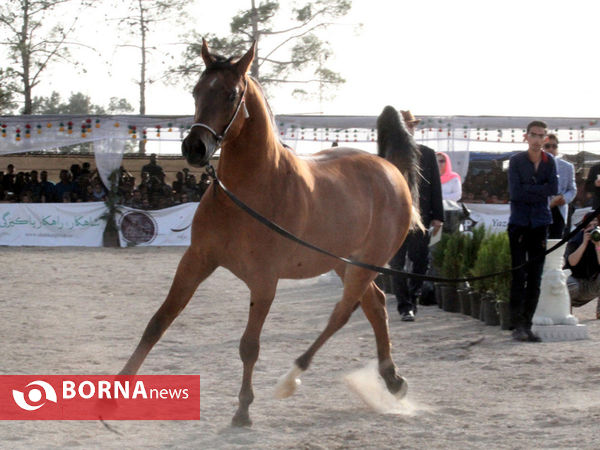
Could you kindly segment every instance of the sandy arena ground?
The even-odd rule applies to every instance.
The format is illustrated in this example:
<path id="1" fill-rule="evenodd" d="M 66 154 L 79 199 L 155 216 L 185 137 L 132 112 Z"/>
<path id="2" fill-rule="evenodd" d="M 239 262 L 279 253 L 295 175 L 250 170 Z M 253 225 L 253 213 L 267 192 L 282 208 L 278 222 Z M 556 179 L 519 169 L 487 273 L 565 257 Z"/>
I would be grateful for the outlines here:
<path id="1" fill-rule="evenodd" d="M 286 400 L 275 400 L 272 394 L 276 381 L 319 334 L 342 290 L 336 282 L 324 277 L 301 281 L 282 281 L 263 333 L 261 353 L 255 372 L 255 400 L 250 412 L 255 425 L 249 429 L 233 429 L 229 423 L 236 408 L 242 368 L 238 355 L 238 342 L 245 326 L 248 299 L 247 287 L 222 268 L 201 285 L 191 302 L 146 359 L 141 374 L 201 374 L 201 421 L 110 421 L 117 435 L 98 421 L 0 421 L 0 448 L 300 448 L 304 449 L 367 448 L 469 449 L 600 448 L 600 321 L 595 320 L 595 303 L 574 312 L 588 328 L 590 340 L 534 344 L 513 342 L 507 332 L 462 315 L 444 312 L 436 307 L 422 307 L 415 323 L 401 323 L 391 295 L 388 304 L 394 358 L 410 384 L 407 398 L 399 404 L 374 398 L 380 413 L 367 406 L 347 386 L 343 377 L 357 370 L 365 382 L 377 381 L 371 366 L 377 355 L 372 330 L 361 310 L 318 352 L 297 393 Z M 0 374 L 116 374 L 136 345 L 148 321 L 166 295 L 183 248 L 88 249 L 69 248 L 0 248 L 2 287 L 0 297 Z"/>

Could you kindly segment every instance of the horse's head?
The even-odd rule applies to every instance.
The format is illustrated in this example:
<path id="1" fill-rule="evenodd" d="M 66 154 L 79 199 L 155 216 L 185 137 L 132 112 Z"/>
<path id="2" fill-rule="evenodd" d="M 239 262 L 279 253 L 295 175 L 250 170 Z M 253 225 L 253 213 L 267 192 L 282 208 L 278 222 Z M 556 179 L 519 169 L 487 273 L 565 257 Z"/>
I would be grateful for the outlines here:
<path id="1" fill-rule="evenodd" d="M 203 40 L 201 54 L 206 67 L 193 91 L 195 107 L 194 123 L 189 134 L 182 142 L 182 153 L 190 165 L 201 166 L 208 164 L 210 158 L 220 146 L 222 141 L 230 138 L 239 134 L 243 121 L 240 117 L 240 110 L 245 109 L 244 100 L 247 84 L 246 74 L 253 60 L 255 52 L 255 42 L 244 56 L 234 63 L 229 59 L 211 54 L 205 40 Z"/>

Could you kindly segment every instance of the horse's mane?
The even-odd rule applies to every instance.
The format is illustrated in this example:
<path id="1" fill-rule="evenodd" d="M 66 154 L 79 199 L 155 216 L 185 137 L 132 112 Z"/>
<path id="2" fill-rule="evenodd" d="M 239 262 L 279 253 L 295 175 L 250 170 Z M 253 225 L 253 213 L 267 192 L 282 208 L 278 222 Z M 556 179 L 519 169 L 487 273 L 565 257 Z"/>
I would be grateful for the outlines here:
<path id="1" fill-rule="evenodd" d="M 265 94 L 264 90 L 258 80 L 249 74 L 248 77 L 257 87 L 264 101 L 271 124 L 276 135 L 279 136 L 278 129 L 275 119 L 275 117 Z"/>
<path id="2" fill-rule="evenodd" d="M 377 120 L 378 144 L 378 155 L 393 163 L 401 172 L 408 183 L 414 205 L 418 211 L 419 199 L 419 185 L 420 171 L 419 162 L 421 153 L 417 144 L 412 136 L 408 131 L 398 112 L 392 106 L 386 106 L 380 115 Z"/>

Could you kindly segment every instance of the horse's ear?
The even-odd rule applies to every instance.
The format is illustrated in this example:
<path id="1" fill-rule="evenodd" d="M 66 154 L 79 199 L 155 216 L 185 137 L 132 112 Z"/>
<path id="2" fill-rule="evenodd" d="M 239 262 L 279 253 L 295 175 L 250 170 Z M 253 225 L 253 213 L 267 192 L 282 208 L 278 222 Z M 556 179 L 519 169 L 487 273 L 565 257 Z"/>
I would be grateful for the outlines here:
<path id="1" fill-rule="evenodd" d="M 248 71 L 253 60 L 255 55 L 256 45 L 256 41 L 254 41 L 250 49 L 246 53 L 235 65 L 237 70 L 240 75 L 245 75 Z"/>
<path id="2" fill-rule="evenodd" d="M 203 37 L 202 41 L 201 56 L 207 68 L 215 62 L 215 58 L 210 54 L 206 40 Z"/>

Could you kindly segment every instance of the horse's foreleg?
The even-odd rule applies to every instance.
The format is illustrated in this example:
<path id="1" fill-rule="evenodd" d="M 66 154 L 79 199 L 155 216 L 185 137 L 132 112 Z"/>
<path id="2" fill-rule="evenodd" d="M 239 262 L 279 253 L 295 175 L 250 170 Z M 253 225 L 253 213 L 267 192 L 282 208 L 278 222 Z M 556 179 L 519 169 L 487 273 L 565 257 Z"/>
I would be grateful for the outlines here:
<path id="1" fill-rule="evenodd" d="M 297 385 L 300 384 L 298 377 L 303 371 L 307 370 L 313 357 L 318 350 L 332 335 L 346 324 L 352 313 L 356 308 L 360 299 L 369 283 L 374 277 L 371 273 L 363 269 L 352 268 L 348 268 L 343 276 L 344 282 L 344 292 L 341 300 L 336 304 L 326 327 L 306 352 L 296 359 L 294 367 L 283 377 L 279 380 L 275 394 L 277 398 L 284 398 L 293 394 Z"/>
<path id="2" fill-rule="evenodd" d="M 266 318 L 275 295 L 276 283 L 271 286 L 252 290 L 250 304 L 247 326 L 243 335 L 240 341 L 239 351 L 241 359 L 243 363 L 243 377 L 241 389 L 239 395 L 239 406 L 232 420 L 233 426 L 251 426 L 251 422 L 249 414 L 249 407 L 254 399 L 254 395 L 252 385 L 252 376 L 254 366 L 258 358 L 260 347 L 260 336 L 264 322 Z"/>
<path id="3" fill-rule="evenodd" d="M 375 335 L 377 346 L 379 366 L 379 372 L 384 380 L 389 391 L 398 398 L 402 398 L 406 394 L 407 388 L 407 384 L 404 378 L 400 374 L 391 357 L 391 344 L 389 335 L 388 318 L 387 311 L 385 305 L 386 299 L 384 293 L 372 282 L 362 298 L 361 305 L 365 314 L 372 326 Z"/>
<path id="4" fill-rule="evenodd" d="M 215 270 L 216 266 L 204 256 L 189 248 L 183 256 L 180 262 L 170 290 L 165 301 L 154 315 L 149 322 L 137 347 L 120 373 L 120 375 L 133 375 L 138 371 L 147 355 L 173 321 L 185 307 L 193 295 L 199 284 Z"/>

